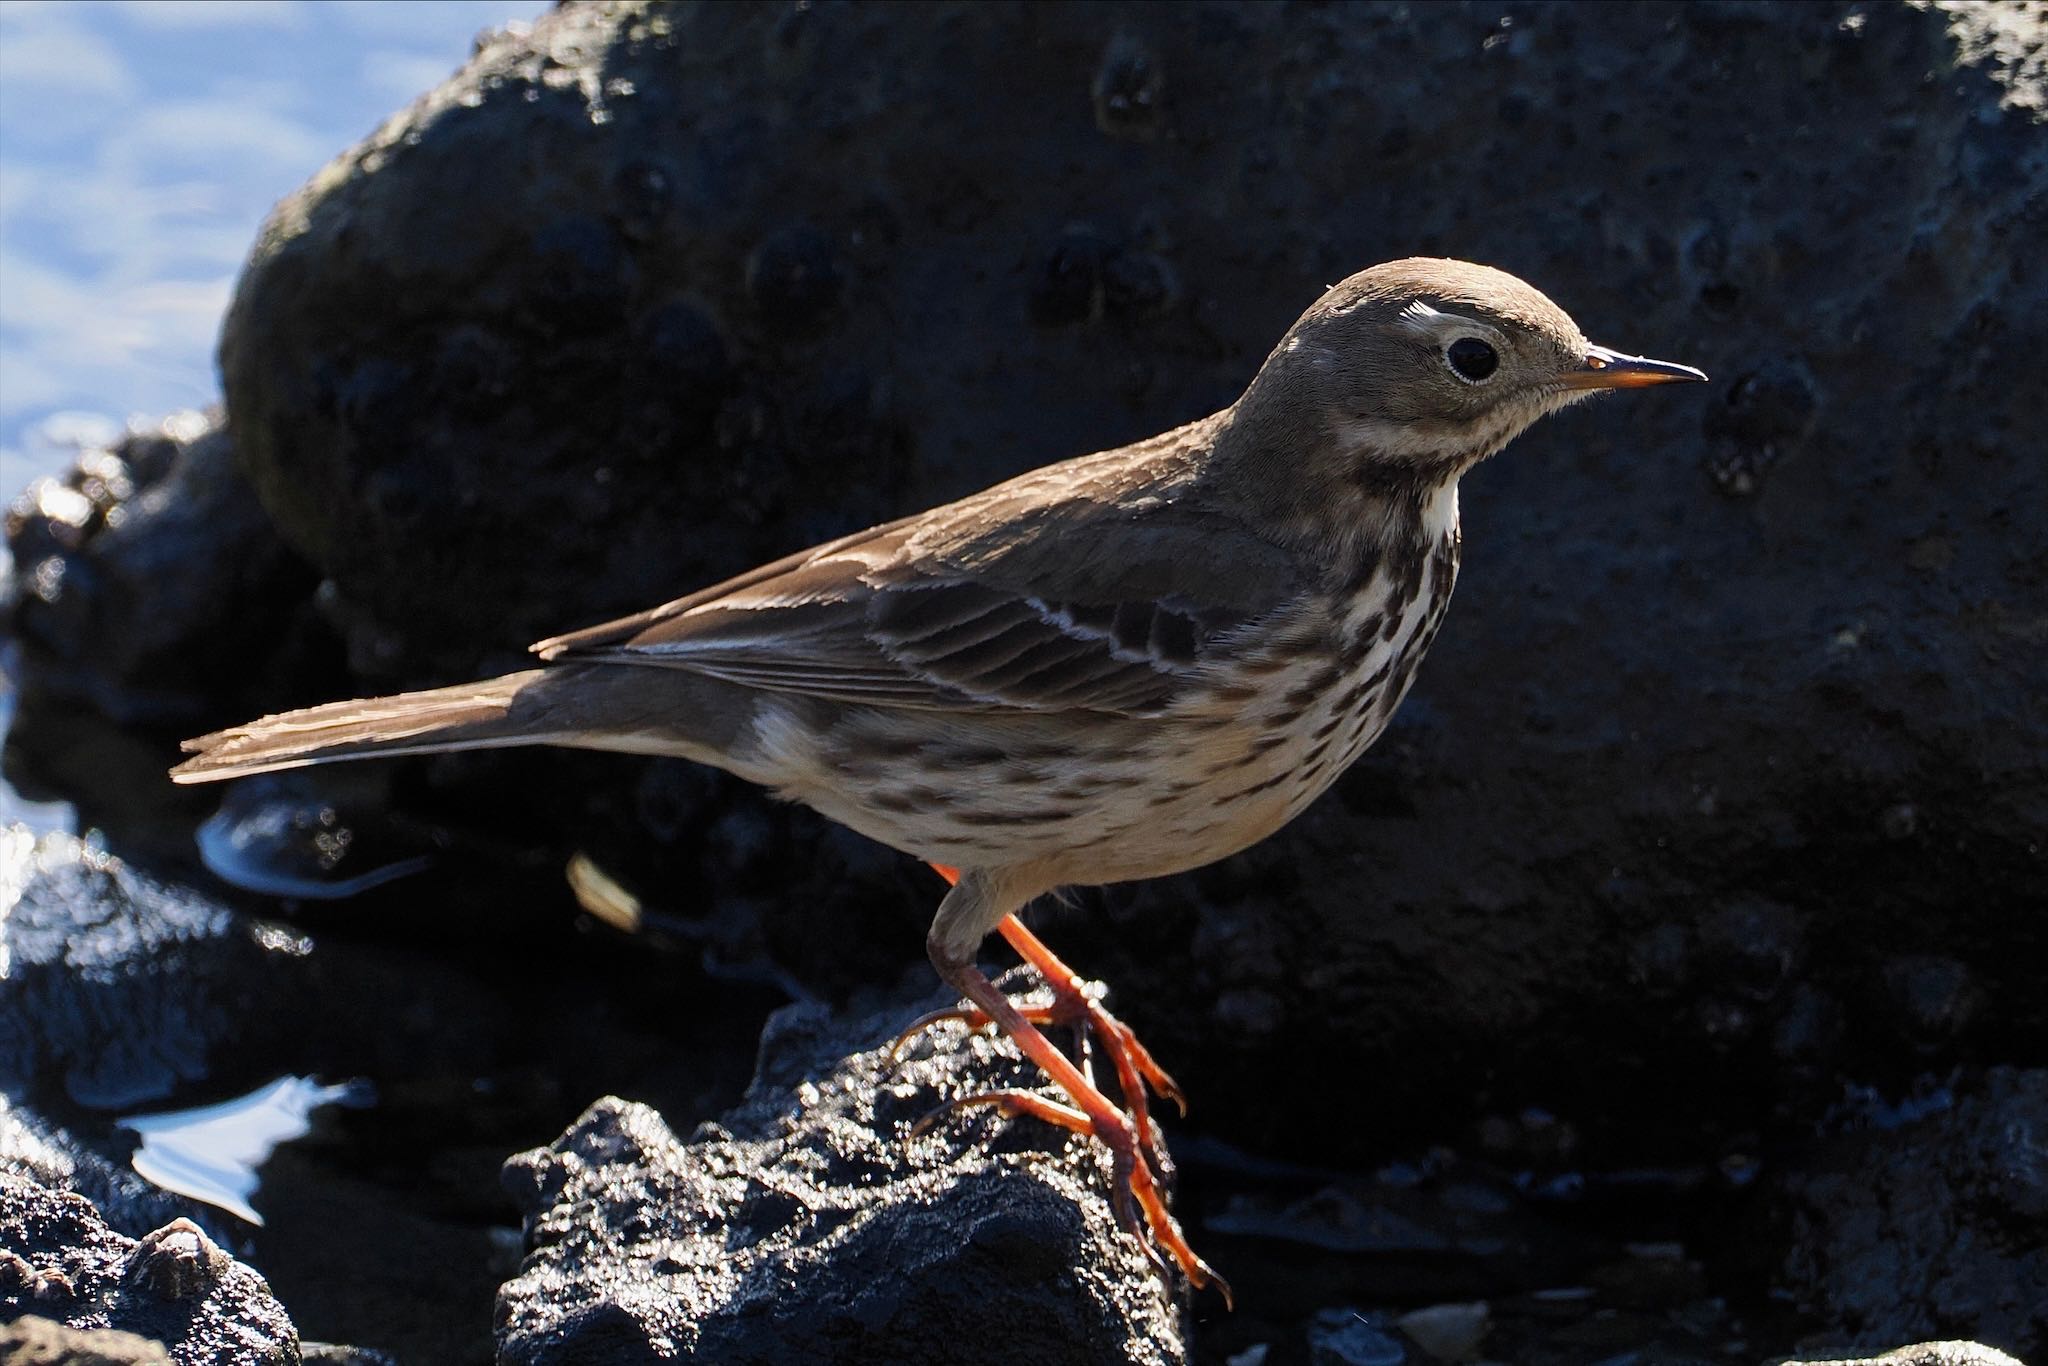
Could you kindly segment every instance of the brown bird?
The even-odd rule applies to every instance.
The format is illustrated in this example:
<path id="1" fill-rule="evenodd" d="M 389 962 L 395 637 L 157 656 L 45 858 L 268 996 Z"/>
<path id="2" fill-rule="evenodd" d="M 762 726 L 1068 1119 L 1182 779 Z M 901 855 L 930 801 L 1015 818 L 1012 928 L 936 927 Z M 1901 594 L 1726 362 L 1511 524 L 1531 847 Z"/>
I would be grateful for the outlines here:
<path id="1" fill-rule="evenodd" d="M 1706 379 L 1699 370 L 1595 347 L 1542 292 L 1496 269 L 1450 260 L 1409 258 L 1365 270 L 1327 291 L 1290 330 L 1230 408 L 1147 440 L 1042 468 L 961 500 L 804 551 L 638 615 L 538 643 L 542 667 L 478 683 L 288 712 L 196 739 L 172 777 L 188 784 L 344 759 L 534 744 L 686 757 L 727 770 L 939 867 L 955 882 L 929 929 L 928 953 L 940 976 L 973 1004 L 951 1015 L 1002 1027 L 1066 1094 L 1064 1103 L 1030 1091 L 969 1097 L 1097 1136 L 1114 1152 L 1114 1208 L 1157 1264 L 1136 1212 L 1194 1285 L 1223 1284 L 1187 1244 L 1160 1195 L 1144 1091 L 1181 1096 L 1135 1039 L 1015 917 L 1031 900 L 1063 886 L 1157 877 L 1210 863 L 1265 838 L 1299 813 L 1381 734 L 1441 624 L 1460 559 L 1458 478 L 1537 419 L 1600 390 Z M 1051 1007 L 1020 1010 L 975 965 L 976 950 L 994 929 L 1042 972 L 1055 994 Z M 1086 1025 L 1118 1072 L 1122 1109 L 1039 1031 L 1053 1021 Z"/>

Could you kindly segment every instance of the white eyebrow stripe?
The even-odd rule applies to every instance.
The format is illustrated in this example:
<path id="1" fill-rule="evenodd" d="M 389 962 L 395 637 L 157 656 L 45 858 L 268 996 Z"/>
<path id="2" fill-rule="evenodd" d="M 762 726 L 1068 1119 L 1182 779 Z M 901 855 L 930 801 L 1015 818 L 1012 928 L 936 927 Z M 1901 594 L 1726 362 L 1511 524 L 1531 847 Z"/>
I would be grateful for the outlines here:
<path id="1" fill-rule="evenodd" d="M 1441 321 L 1448 316 L 1419 299 L 1408 304 L 1398 316 L 1398 321 L 1415 331 L 1431 336 L 1436 336 Z"/>
<path id="2" fill-rule="evenodd" d="M 1505 348 L 1506 339 L 1499 328 L 1478 318 L 1467 315 L 1442 311 L 1419 299 L 1411 302 L 1396 318 L 1410 330 L 1440 346 L 1446 346 L 1459 335 L 1474 335 Z"/>

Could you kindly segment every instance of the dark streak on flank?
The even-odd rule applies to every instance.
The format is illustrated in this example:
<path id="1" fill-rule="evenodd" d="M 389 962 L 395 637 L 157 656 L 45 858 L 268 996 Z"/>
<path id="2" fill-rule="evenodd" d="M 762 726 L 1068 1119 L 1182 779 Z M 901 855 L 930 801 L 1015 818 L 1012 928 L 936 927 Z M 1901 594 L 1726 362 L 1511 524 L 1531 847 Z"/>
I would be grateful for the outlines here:
<path id="1" fill-rule="evenodd" d="M 992 746 L 961 746 L 940 748 L 931 758 L 941 767 L 982 767 L 1003 763 L 1011 757 L 1005 750 Z"/>
<path id="2" fill-rule="evenodd" d="M 1345 643 L 1340 659 L 1341 666 L 1345 673 L 1353 672 L 1362 665 L 1374 646 L 1384 620 L 1383 613 L 1375 612 L 1367 617 L 1354 629 Z"/>
<path id="3" fill-rule="evenodd" d="M 1282 699 L 1282 705 L 1288 708 L 1299 709 L 1324 694 L 1341 679 L 1342 674 L 1335 662 L 1323 666 L 1301 684 L 1290 690 Z"/>
<path id="4" fill-rule="evenodd" d="M 925 741 L 918 739 L 884 736 L 856 732 L 846 737 L 846 751 L 851 759 L 898 760 L 920 756 L 925 748 Z"/>
<path id="5" fill-rule="evenodd" d="M 1065 823 L 1074 819 L 1076 813 L 1070 809 L 1058 808 L 1043 808 L 1029 811 L 998 812 L 964 809 L 953 812 L 950 818 L 964 825 L 982 826 L 1051 825 Z"/>
<path id="6" fill-rule="evenodd" d="M 1292 772 L 1284 771 L 1267 779 L 1230 793 L 1219 799 L 1217 805 L 1222 806 L 1246 798 L 1271 789 L 1286 781 L 1292 776 Z"/>

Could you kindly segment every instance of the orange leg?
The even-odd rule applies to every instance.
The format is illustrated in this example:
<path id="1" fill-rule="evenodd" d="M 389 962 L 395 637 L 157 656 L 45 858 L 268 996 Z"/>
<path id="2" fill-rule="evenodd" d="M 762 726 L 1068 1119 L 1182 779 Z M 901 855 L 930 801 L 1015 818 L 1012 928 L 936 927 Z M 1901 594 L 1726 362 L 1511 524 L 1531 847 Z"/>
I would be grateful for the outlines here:
<path id="1" fill-rule="evenodd" d="M 1092 1135 L 1109 1147 L 1113 1157 L 1112 1204 L 1121 1226 L 1143 1245 L 1157 1266 L 1159 1258 L 1137 1223 L 1140 1208 L 1152 1235 L 1197 1289 L 1213 1283 L 1232 1305 L 1229 1284 L 1196 1254 L 1167 1210 L 1154 1168 L 1153 1132 L 1144 1108 L 1146 1083 L 1186 1108 L 1179 1089 L 1125 1027 L 1095 1001 L 1083 982 L 1012 915 L 997 926 L 1006 939 L 1044 975 L 1056 995 L 1053 1006 L 1020 1010 L 971 961 L 936 963 L 945 979 L 973 1003 L 972 1010 L 938 1012 L 915 1023 L 897 1042 L 937 1019 L 958 1018 L 973 1024 L 994 1023 L 1074 1101 L 1074 1109 L 1031 1092 L 999 1091 L 964 1097 L 940 1112 L 988 1104 Z M 1080 1068 L 1050 1043 L 1036 1023 L 1078 1018 L 1104 1042 L 1114 1062 L 1130 1114 L 1120 1111 Z M 950 883 L 958 880 L 955 870 L 933 865 Z M 937 1117 L 935 1113 L 913 1131 L 921 1134 Z"/>
<path id="2" fill-rule="evenodd" d="M 1013 914 L 1004 917 L 996 929 L 1021 957 L 1039 971 L 1055 998 L 1049 1007 L 1018 1006 L 1026 1018 L 1042 1028 L 1050 1024 L 1075 1025 L 1084 1069 L 1093 1083 L 1086 1050 L 1089 1032 L 1102 1041 L 1117 1071 L 1119 1084 L 1142 1143 L 1149 1149 L 1155 1141 L 1147 1103 L 1147 1091 L 1173 1101 L 1184 1118 L 1188 1110 L 1185 1093 L 1136 1037 L 1135 1032 L 1109 1012 L 1085 980 L 1070 968 Z M 931 1012 L 914 1021 L 898 1037 L 893 1048 L 899 1050 L 908 1040 L 934 1024 L 958 1020 L 973 1030 L 991 1023 L 985 1012 L 971 1008 L 953 1008 Z M 958 871 L 943 865 L 929 865 L 950 883 L 957 883 Z"/>

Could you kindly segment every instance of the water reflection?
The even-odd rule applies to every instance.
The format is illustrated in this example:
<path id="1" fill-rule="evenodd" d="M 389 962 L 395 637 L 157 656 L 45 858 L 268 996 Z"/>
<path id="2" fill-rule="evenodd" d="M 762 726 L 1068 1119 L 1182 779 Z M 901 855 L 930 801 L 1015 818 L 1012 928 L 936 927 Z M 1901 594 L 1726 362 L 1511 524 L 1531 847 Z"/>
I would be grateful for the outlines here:
<path id="1" fill-rule="evenodd" d="M 143 1141 L 130 1159 L 135 1172 L 163 1189 L 210 1204 L 260 1227 L 265 1221 L 248 1201 L 259 1185 L 258 1170 L 277 1146 L 309 1132 L 311 1111 L 325 1104 L 364 1106 L 374 1103 L 374 1090 L 363 1080 L 322 1087 L 306 1077 L 285 1076 L 245 1096 L 201 1108 L 121 1118 L 117 1123 L 140 1134 Z"/>
<path id="2" fill-rule="evenodd" d="M 196 837 L 202 860 L 210 871 L 232 885 L 265 895 L 314 900 L 342 899 L 427 868 L 432 860 L 426 854 L 397 857 L 359 837 L 359 827 L 331 801 L 271 784 L 243 784 L 230 789 L 219 811 L 199 827 Z"/>

